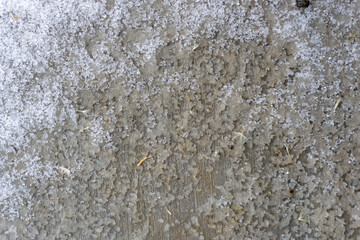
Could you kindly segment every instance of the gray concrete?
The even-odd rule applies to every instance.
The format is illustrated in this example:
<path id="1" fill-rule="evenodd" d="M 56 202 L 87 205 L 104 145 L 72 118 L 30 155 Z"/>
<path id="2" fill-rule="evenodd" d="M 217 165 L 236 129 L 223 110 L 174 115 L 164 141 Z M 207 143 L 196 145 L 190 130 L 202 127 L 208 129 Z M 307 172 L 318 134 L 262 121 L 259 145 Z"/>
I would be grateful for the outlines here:
<path id="1" fill-rule="evenodd" d="M 359 140 L 360 99 L 358 90 L 360 46 L 360 1 L 316 0 L 306 8 L 297 8 L 296 1 L 218 0 L 81 1 L 9 0 L 0 2 L 0 101 L 0 239 L 260 239 L 360 239 Z"/>

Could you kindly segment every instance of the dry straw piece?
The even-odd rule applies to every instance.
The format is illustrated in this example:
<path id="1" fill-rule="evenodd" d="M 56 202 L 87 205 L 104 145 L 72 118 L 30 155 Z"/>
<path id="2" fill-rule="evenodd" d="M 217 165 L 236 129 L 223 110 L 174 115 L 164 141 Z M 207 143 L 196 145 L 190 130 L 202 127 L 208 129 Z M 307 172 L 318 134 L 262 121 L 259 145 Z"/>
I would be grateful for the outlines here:
<path id="1" fill-rule="evenodd" d="M 339 98 L 336 102 L 335 107 L 334 105 L 333 111 L 335 112 L 341 101 L 341 98 Z"/>
<path id="2" fill-rule="evenodd" d="M 16 17 L 15 18 L 11 12 L 10 15 L 13 19 L 17 21 L 19 18 L 20 20 L 20 16 Z"/>
<path id="3" fill-rule="evenodd" d="M 144 157 L 143 157 L 137 165 L 138 166 L 139 166 L 147 159 L 152 157 L 146 157 L 148 156 Z"/>

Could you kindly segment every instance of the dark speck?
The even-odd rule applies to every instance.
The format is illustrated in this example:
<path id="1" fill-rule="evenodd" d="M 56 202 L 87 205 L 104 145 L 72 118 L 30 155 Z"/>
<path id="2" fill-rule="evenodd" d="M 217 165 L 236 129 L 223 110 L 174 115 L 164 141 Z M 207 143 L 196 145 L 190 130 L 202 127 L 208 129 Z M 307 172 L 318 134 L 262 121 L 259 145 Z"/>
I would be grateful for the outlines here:
<path id="1" fill-rule="evenodd" d="M 296 0 L 296 3 L 297 7 L 308 7 L 310 3 L 309 0 Z"/>

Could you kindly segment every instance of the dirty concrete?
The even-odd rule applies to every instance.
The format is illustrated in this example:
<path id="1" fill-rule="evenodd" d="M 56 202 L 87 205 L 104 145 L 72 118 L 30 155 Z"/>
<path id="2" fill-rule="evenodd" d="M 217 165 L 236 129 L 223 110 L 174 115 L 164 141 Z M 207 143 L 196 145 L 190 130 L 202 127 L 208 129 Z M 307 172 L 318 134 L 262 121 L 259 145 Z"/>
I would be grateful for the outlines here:
<path id="1" fill-rule="evenodd" d="M 310 1 L 308 8 L 298 8 L 295 1 L 212 1 L 159 1 L 97 1 L 3 1 L 1 9 L 1 64 L 0 177 L 1 239 L 356 239 L 360 238 L 359 131 L 359 96 L 358 89 L 360 48 L 359 29 L 360 2 L 348 0 L 342 2 L 326 0 Z"/>

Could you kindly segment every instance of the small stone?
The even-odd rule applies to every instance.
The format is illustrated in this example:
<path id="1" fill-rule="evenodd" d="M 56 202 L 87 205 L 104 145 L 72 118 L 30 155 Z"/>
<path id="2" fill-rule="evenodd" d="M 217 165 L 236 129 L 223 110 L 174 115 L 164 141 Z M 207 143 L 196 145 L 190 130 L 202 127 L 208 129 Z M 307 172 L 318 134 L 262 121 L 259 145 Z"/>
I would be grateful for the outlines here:
<path id="1" fill-rule="evenodd" d="M 103 227 L 101 226 L 96 228 L 95 227 L 95 232 L 98 234 L 102 232 L 103 231 Z"/>

